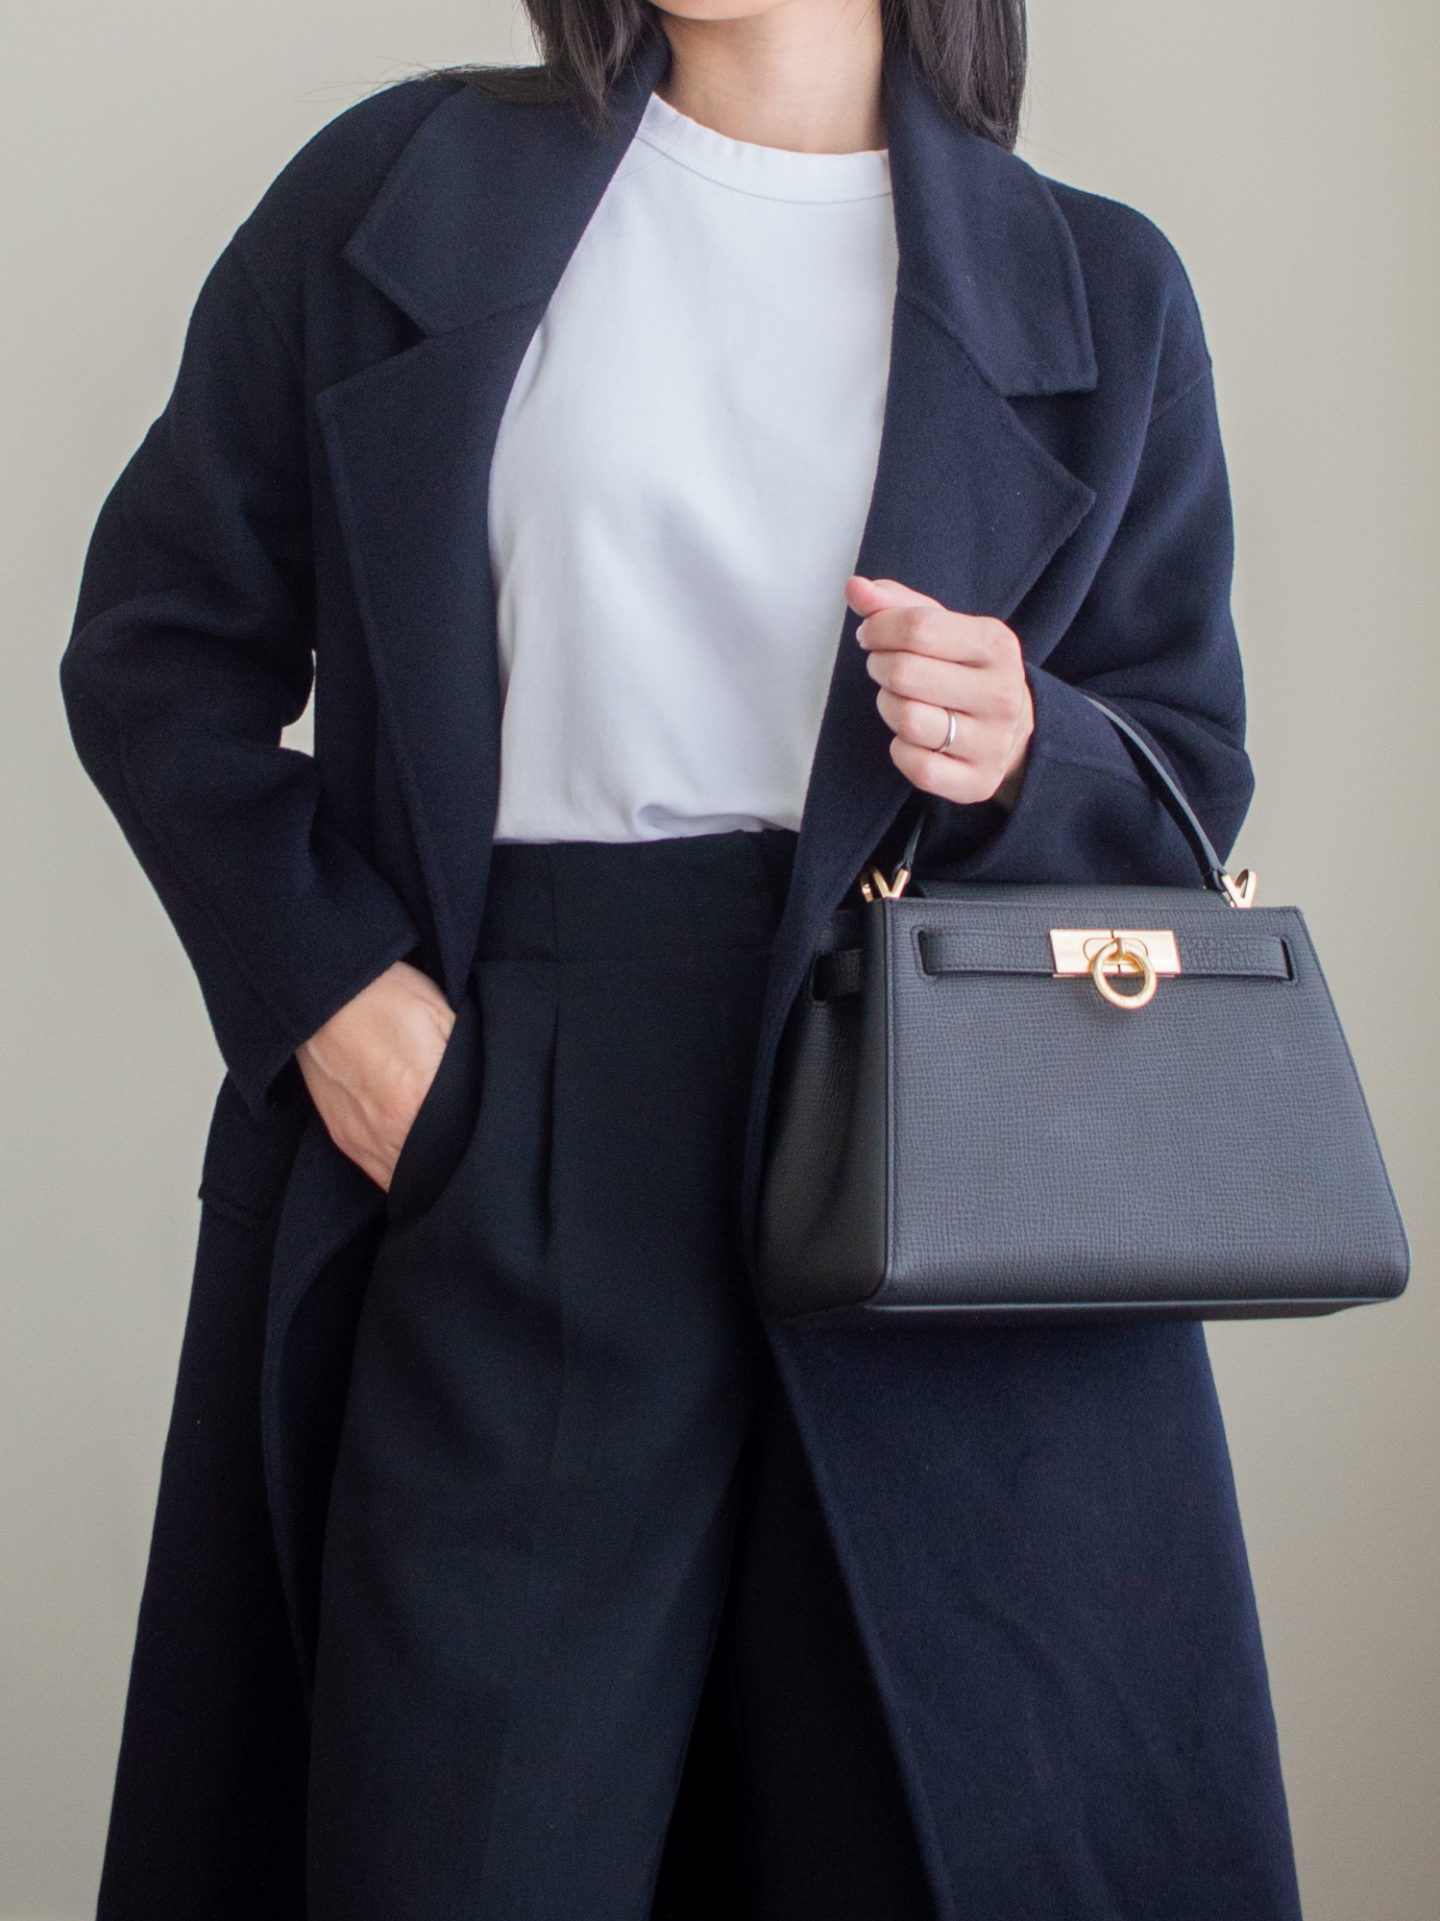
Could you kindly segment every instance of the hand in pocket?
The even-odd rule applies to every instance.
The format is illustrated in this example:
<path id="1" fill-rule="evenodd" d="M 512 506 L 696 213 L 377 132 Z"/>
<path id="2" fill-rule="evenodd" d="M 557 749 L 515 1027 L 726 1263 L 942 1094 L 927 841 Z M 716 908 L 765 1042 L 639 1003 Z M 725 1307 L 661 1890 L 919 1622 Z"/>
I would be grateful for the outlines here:
<path id="1" fill-rule="evenodd" d="M 313 1102 L 334 1144 L 387 1193 L 404 1142 L 433 1081 L 453 1029 L 455 1014 L 440 989 L 423 973 L 404 962 L 396 962 L 343 1007 L 297 1050 L 297 1060 Z"/>

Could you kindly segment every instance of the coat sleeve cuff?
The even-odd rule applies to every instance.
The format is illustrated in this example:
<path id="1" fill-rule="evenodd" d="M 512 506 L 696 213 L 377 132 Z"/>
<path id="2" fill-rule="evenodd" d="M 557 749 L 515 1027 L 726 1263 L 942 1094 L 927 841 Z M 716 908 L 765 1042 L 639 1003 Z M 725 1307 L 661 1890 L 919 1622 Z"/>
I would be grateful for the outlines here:
<path id="1" fill-rule="evenodd" d="M 249 1003 L 229 997 L 223 1010 L 212 1003 L 209 1010 L 217 1041 L 234 1085 L 256 1119 L 298 1092 L 298 1071 L 293 1060 L 297 1049 L 333 1015 L 396 962 L 416 952 L 420 935 L 399 903 L 392 897 L 378 932 L 372 923 L 366 944 L 336 957 L 334 965 L 324 972 L 309 972 L 303 982 L 292 982 L 282 1023 L 272 1007 L 255 996 Z"/>
<path id="2" fill-rule="evenodd" d="M 1138 768 L 1117 730 L 1077 689 L 1039 666 L 1027 670 L 1036 718 L 1025 773 L 1013 807 L 1007 812 L 992 802 L 981 809 L 952 809 L 968 820 L 936 835 L 935 858 L 947 864 L 954 879 L 1041 884 L 1057 878 L 1193 886 L 1201 877 L 1187 840 Z"/>

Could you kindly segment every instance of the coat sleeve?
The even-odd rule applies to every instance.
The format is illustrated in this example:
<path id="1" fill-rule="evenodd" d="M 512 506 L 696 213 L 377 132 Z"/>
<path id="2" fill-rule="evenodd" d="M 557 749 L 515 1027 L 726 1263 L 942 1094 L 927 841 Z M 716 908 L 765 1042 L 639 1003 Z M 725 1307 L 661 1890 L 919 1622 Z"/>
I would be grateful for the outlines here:
<path id="1" fill-rule="evenodd" d="M 416 929 L 394 890 L 328 818 L 319 772 L 311 756 L 281 747 L 281 730 L 305 710 L 314 668 L 305 391 L 297 364 L 233 242 L 208 278 L 191 321 L 174 393 L 102 509 L 85 566 L 76 623 L 61 669 L 62 689 L 77 750 L 163 902 L 195 968 L 222 1055 L 246 1103 L 259 1112 L 297 1046 L 369 981 L 417 945 Z"/>
<path id="2" fill-rule="evenodd" d="M 1022 882 L 1054 880 L 1194 885 L 1198 878 L 1195 856 L 1114 727 L 1082 697 L 1090 691 L 1124 711 L 1163 753 L 1223 857 L 1234 843 L 1254 785 L 1244 746 L 1245 693 L 1230 606 L 1234 535 L 1227 478 L 1208 358 L 1152 415 L 1126 509 L 1077 617 L 1044 662 L 1028 667 L 1036 724 L 1018 803 L 1006 819 L 994 808 L 951 811 L 971 820 L 937 821 L 936 850 L 957 878 Z"/>

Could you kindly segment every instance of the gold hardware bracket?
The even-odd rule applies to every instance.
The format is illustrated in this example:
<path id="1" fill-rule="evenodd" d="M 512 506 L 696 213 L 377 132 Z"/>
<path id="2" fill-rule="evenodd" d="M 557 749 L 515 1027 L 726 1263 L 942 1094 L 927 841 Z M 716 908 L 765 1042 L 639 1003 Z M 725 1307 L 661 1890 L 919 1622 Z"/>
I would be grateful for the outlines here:
<path id="1" fill-rule="evenodd" d="M 1050 936 L 1056 978 L 1089 976 L 1102 997 L 1113 1006 L 1135 1012 L 1154 999 L 1160 977 L 1180 975 L 1182 968 L 1174 933 L 1166 930 L 1086 929 L 1051 929 Z M 1110 983 L 1115 975 L 1139 979 L 1136 991 L 1121 991 Z"/>
<path id="2" fill-rule="evenodd" d="M 1227 873 L 1221 873 L 1220 878 L 1226 897 L 1233 908 L 1248 909 L 1255 905 L 1258 889 L 1258 878 L 1254 871 L 1246 868 L 1236 878 Z"/>
<path id="3" fill-rule="evenodd" d="M 872 903 L 876 898 L 897 899 L 903 897 L 911 876 L 910 869 L 903 867 L 897 870 L 892 883 L 888 882 L 878 866 L 871 868 L 869 881 L 861 880 L 861 889 L 866 901 Z"/>
<path id="4" fill-rule="evenodd" d="M 1113 949 L 1118 941 L 1126 950 L 1142 956 L 1157 976 L 1174 976 L 1183 972 L 1174 933 L 1169 930 L 1091 929 L 1051 929 L 1050 936 L 1056 978 L 1088 974 L 1098 954 L 1106 954 L 1102 970 L 1107 974 L 1137 971 L 1125 966 Z"/>

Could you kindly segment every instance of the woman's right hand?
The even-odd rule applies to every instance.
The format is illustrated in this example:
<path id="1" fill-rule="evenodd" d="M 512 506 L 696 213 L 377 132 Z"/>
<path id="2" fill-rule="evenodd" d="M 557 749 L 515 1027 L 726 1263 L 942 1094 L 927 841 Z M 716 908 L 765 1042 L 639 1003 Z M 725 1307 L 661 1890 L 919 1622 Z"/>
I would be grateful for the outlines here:
<path id="1" fill-rule="evenodd" d="M 297 1061 L 315 1106 L 334 1144 L 386 1192 L 402 1147 L 436 1074 L 456 1017 L 440 989 L 425 974 L 404 962 L 396 962 L 336 1013 L 297 1050 Z"/>

